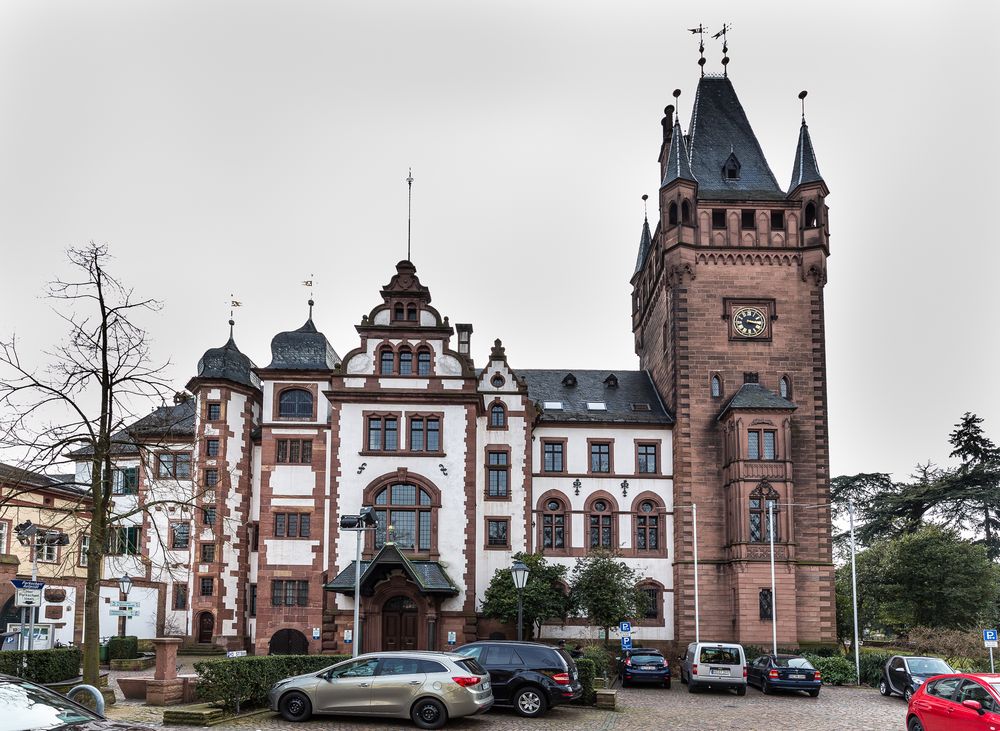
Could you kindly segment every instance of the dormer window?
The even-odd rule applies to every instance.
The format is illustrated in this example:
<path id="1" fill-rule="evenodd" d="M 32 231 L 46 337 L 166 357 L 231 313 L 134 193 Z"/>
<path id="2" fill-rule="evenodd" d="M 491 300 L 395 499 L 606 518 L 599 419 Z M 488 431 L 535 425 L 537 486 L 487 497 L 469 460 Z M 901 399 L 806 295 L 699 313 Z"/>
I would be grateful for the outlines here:
<path id="1" fill-rule="evenodd" d="M 544 410 L 563 410 L 563 403 L 560 401 L 544 401 L 542 405 Z"/>
<path id="2" fill-rule="evenodd" d="M 577 384 L 577 379 L 572 373 L 568 373 L 562 380 L 562 384 L 566 387 L 575 387 Z"/>
<path id="3" fill-rule="evenodd" d="M 407 310 L 406 319 L 412 322 L 416 322 L 418 318 L 417 315 L 417 308 L 415 304 L 411 304 L 407 306 Z"/>
<path id="4" fill-rule="evenodd" d="M 723 178 L 726 180 L 738 180 L 740 177 L 740 170 L 741 166 L 734 153 L 731 153 L 723 167 Z"/>
<path id="5" fill-rule="evenodd" d="M 614 374 L 609 374 L 605 380 L 604 378 L 604 384 L 609 388 L 618 388 L 618 377 Z"/>
<path id="6" fill-rule="evenodd" d="M 394 320 L 404 320 L 404 307 L 402 303 L 397 303 L 394 307 Z"/>

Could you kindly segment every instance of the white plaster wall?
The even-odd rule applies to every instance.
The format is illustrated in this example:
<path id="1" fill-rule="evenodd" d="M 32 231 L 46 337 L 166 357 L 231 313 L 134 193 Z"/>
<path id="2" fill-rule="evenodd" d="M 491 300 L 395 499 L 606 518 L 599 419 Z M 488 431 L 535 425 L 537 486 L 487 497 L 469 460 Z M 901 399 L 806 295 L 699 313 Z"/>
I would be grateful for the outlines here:
<path id="1" fill-rule="evenodd" d="M 304 388 L 311 385 L 316 387 L 317 399 L 316 420 L 296 420 L 292 423 L 326 423 L 329 417 L 330 404 L 327 398 L 323 395 L 323 391 L 328 390 L 330 385 L 328 381 L 323 380 L 303 381 L 284 381 L 263 381 L 262 386 L 262 404 L 260 412 L 262 421 L 266 423 L 275 423 L 271 417 L 275 413 L 274 406 L 274 400 L 277 384 L 281 383 L 282 389 L 293 383 Z M 282 424 L 292 420 L 281 419 Z"/>
<path id="2" fill-rule="evenodd" d="M 224 512 L 228 517 L 222 519 L 221 565 L 227 569 L 220 572 L 220 592 L 223 598 L 223 614 L 231 613 L 231 619 L 222 618 L 217 631 L 224 636 L 236 635 L 240 631 L 243 615 L 243 607 L 238 592 L 240 578 L 236 569 L 246 548 L 244 544 L 237 540 L 238 529 L 249 521 L 248 509 L 243 506 L 244 498 L 236 488 L 245 477 L 241 464 L 246 455 L 245 451 L 250 442 L 243 413 L 246 407 L 247 396 L 231 391 L 231 398 L 226 410 L 228 437 L 225 451 L 226 463 L 224 467 L 230 474 L 230 485 L 235 486 L 224 495 Z"/>
<path id="3" fill-rule="evenodd" d="M 157 636 L 156 627 L 157 623 L 158 591 L 155 587 L 146 587 L 134 586 L 128 596 L 128 601 L 140 603 L 140 616 L 126 620 L 126 634 L 136 636 L 141 639 L 150 639 Z M 111 606 L 110 602 L 119 600 L 120 593 L 117 587 L 101 586 L 100 591 L 100 634 L 102 638 L 118 635 L 119 618 L 110 615 Z"/>
<path id="4" fill-rule="evenodd" d="M 288 565 L 311 566 L 313 561 L 313 549 L 321 544 L 319 540 L 285 539 L 268 539 L 264 541 L 267 548 L 268 561 L 274 565 L 283 566 Z"/>

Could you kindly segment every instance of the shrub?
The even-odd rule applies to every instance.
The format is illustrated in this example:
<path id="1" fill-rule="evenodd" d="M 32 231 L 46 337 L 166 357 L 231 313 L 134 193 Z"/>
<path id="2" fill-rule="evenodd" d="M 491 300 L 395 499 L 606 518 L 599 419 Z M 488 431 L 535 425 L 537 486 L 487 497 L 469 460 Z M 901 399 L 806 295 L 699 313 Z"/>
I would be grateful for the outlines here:
<path id="1" fill-rule="evenodd" d="M 60 648 L 60 649 L 21 651 L 11 650 L 0 652 L 0 673 L 13 675 L 34 682 L 42 684 L 59 682 L 80 676 L 81 652 L 79 648 Z"/>
<path id="2" fill-rule="evenodd" d="M 853 685 L 856 680 L 855 667 L 853 663 L 843 656 L 829 657 L 823 657 L 813 654 L 805 655 L 813 665 L 821 672 L 823 683 L 827 685 Z"/>
<path id="3" fill-rule="evenodd" d="M 318 671 L 342 661 L 350 659 L 351 655 L 274 655 L 270 656 L 252 656 L 195 663 L 195 669 L 199 675 L 198 692 L 200 698 L 207 701 L 220 702 L 228 709 L 236 709 L 241 705 L 266 706 L 268 691 L 277 681 L 292 676 Z"/>
<path id="4" fill-rule="evenodd" d="M 108 656 L 109 660 L 124 659 L 134 659 L 139 657 L 138 646 L 138 638 L 135 636 L 126 636 L 124 637 L 114 636 L 109 638 L 108 643 Z"/>
<path id="5" fill-rule="evenodd" d="M 893 655 L 893 653 L 887 652 L 866 652 L 862 651 L 860 654 L 860 661 L 861 679 L 862 683 L 877 687 L 882 676 L 885 665 Z"/>
<path id="6" fill-rule="evenodd" d="M 586 645 L 582 649 L 584 659 L 590 660 L 593 664 L 594 677 L 606 678 L 613 677 L 616 671 L 616 660 L 612 653 L 603 645 L 594 643 Z"/>
<path id="7" fill-rule="evenodd" d="M 583 691 L 580 702 L 586 705 L 594 705 L 596 698 L 596 694 L 594 686 L 595 672 L 596 670 L 594 660 L 584 657 L 576 660 L 579 678 Z"/>

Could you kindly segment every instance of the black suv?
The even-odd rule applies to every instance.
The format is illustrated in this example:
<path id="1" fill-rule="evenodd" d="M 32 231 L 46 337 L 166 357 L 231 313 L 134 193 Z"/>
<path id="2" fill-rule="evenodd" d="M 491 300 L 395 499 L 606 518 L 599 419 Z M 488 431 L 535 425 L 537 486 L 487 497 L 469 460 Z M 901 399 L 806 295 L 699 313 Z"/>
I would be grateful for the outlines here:
<path id="1" fill-rule="evenodd" d="M 519 715 L 527 717 L 539 717 L 550 707 L 577 699 L 583 694 L 575 662 L 567 651 L 539 643 L 490 640 L 471 643 L 458 649 L 457 653 L 476 659 L 490 674 L 495 706 L 512 706 Z"/>

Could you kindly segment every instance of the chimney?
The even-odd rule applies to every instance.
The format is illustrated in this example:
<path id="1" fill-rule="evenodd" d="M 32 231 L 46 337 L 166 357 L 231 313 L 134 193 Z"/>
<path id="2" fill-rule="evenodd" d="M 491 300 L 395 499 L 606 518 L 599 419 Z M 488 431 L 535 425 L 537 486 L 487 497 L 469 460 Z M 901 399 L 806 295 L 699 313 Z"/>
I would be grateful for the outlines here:
<path id="1" fill-rule="evenodd" d="M 456 323 L 456 328 L 458 335 L 458 352 L 467 357 L 471 357 L 471 335 L 474 327 L 470 324 Z"/>

